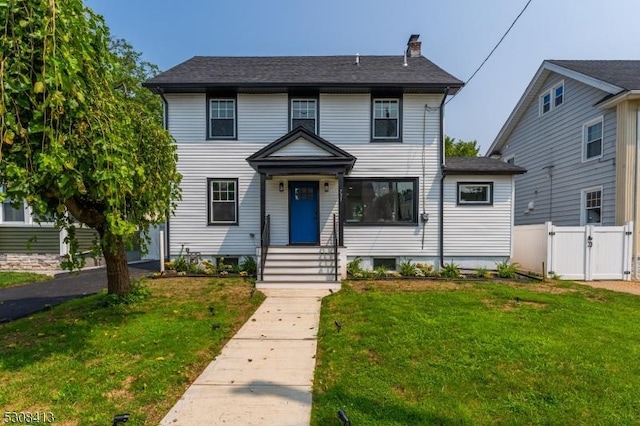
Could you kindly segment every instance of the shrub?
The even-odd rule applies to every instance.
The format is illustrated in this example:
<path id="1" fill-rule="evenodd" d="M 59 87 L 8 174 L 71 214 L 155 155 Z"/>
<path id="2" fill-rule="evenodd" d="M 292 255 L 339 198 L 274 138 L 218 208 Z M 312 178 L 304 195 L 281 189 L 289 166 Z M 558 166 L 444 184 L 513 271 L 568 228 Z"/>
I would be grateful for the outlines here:
<path id="1" fill-rule="evenodd" d="M 362 259 L 359 257 L 355 257 L 352 261 L 348 262 L 347 267 L 347 274 L 350 276 L 358 278 L 363 277 L 363 273 L 364 271 L 361 266 Z"/>
<path id="2" fill-rule="evenodd" d="M 504 262 L 500 262 L 496 263 L 497 275 L 501 278 L 516 278 L 516 272 L 519 265 L 516 263 L 510 263 L 506 261 Z"/>
<path id="3" fill-rule="evenodd" d="M 484 278 L 482 279 L 490 278 L 490 273 L 487 268 L 481 267 L 479 268 L 477 268 L 474 275 L 478 278 Z"/>
<path id="4" fill-rule="evenodd" d="M 440 271 L 440 275 L 445 278 L 449 278 L 451 279 L 456 278 L 460 278 L 461 276 L 460 269 L 458 265 L 457 265 L 452 261 L 449 263 L 444 265 Z"/>
<path id="5" fill-rule="evenodd" d="M 246 272 L 251 275 L 255 275 L 257 272 L 257 264 L 255 258 L 252 256 L 246 256 L 244 258 L 240 264 L 240 270 Z"/>
<path id="6" fill-rule="evenodd" d="M 128 294 L 124 295 L 109 294 L 104 298 L 103 302 L 104 306 L 132 305 L 144 301 L 150 294 L 149 288 L 145 286 L 138 281 L 132 279 L 131 286 L 131 290 Z"/>
<path id="7" fill-rule="evenodd" d="M 377 267 L 376 267 L 373 272 L 373 276 L 376 278 L 383 278 L 387 276 L 387 272 L 388 272 L 386 267 L 382 265 L 381 265 Z"/>
<path id="8" fill-rule="evenodd" d="M 416 269 L 417 271 L 416 265 L 412 263 L 412 259 L 407 259 L 400 262 L 399 267 L 399 272 L 401 276 L 405 276 L 409 277 L 412 276 L 416 276 Z"/>

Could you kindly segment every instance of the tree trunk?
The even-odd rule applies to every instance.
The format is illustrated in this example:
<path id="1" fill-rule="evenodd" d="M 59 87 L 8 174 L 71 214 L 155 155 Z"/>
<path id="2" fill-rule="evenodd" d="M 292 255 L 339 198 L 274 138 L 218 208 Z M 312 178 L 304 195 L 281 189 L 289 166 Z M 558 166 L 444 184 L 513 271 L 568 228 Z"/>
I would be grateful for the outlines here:
<path id="1" fill-rule="evenodd" d="M 101 245 L 106 264 L 108 285 L 108 294 L 125 295 L 129 294 L 131 290 L 131 285 L 130 278 L 123 239 L 119 236 L 115 236 L 105 231 L 106 236 L 102 238 L 110 241 L 109 247 L 105 245 L 103 241 Z"/>

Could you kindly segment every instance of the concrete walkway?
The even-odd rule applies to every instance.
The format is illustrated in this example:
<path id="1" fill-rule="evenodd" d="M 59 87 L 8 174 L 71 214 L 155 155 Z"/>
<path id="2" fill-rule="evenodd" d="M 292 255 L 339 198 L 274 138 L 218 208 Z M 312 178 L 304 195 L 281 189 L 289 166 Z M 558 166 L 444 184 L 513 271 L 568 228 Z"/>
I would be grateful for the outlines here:
<path id="1" fill-rule="evenodd" d="M 314 371 L 321 298 L 329 294 L 327 290 L 271 290 L 262 290 L 268 297 L 254 314 L 222 350 L 220 355 L 209 365 L 163 419 L 160 425 L 310 425 L 313 375 Z"/>

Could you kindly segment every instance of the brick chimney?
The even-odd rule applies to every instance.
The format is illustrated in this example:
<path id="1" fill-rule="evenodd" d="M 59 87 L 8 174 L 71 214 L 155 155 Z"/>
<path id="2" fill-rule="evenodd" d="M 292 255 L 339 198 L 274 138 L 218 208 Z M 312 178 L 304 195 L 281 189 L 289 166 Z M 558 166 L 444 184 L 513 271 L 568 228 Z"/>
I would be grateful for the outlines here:
<path id="1" fill-rule="evenodd" d="M 421 55 L 421 41 L 418 41 L 420 35 L 418 34 L 412 34 L 409 39 L 409 40 L 407 44 L 407 52 L 406 50 L 407 57 L 420 57 Z"/>

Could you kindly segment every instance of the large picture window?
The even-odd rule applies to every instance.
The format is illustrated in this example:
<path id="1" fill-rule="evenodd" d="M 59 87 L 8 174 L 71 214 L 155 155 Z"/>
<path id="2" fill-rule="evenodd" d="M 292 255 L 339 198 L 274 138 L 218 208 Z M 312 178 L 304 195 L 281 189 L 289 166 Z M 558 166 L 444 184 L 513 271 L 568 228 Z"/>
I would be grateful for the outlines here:
<path id="1" fill-rule="evenodd" d="M 493 182 L 459 182 L 457 185 L 457 205 L 493 205 Z"/>
<path id="2" fill-rule="evenodd" d="M 214 139 L 235 139 L 236 123 L 236 116 L 235 99 L 209 99 L 209 138 Z"/>
<path id="3" fill-rule="evenodd" d="M 238 223 L 237 212 L 238 214 L 238 194 L 237 189 L 238 183 L 237 179 L 208 179 L 209 204 L 208 223 L 215 225 L 219 224 L 226 225 Z"/>
<path id="4" fill-rule="evenodd" d="M 376 225 L 397 224 L 416 224 L 418 207 L 418 179 L 391 179 L 385 178 L 363 179 L 345 179 L 346 201 L 346 224 Z"/>

